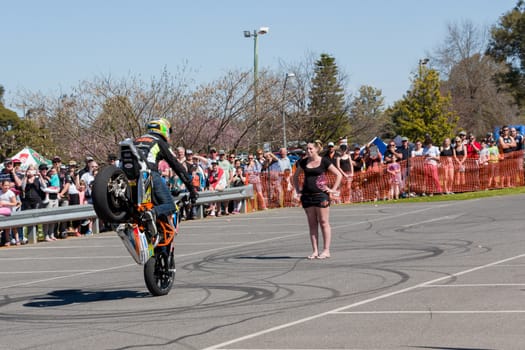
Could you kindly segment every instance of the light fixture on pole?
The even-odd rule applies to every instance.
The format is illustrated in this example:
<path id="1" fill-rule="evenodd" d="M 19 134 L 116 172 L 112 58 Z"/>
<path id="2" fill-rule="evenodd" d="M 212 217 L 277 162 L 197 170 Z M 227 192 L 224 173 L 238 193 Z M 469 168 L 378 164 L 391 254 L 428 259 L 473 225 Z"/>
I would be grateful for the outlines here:
<path id="1" fill-rule="evenodd" d="M 285 99 L 286 93 L 286 86 L 288 78 L 296 77 L 294 73 L 287 73 L 285 77 L 284 83 L 283 86 L 283 94 L 282 115 L 283 135 L 283 147 L 287 149 L 286 127 L 286 120 L 285 107 L 286 97 Z"/>
<path id="2" fill-rule="evenodd" d="M 267 34 L 269 30 L 269 27 L 260 27 L 259 30 L 253 30 L 253 32 L 247 30 L 243 31 L 245 39 L 246 38 L 254 37 L 254 81 L 253 85 L 254 97 L 254 115 L 256 119 L 256 136 L 257 146 L 259 149 L 260 145 L 259 124 L 259 120 L 257 112 L 257 96 L 258 74 L 258 36 L 261 35 Z"/>
<path id="3" fill-rule="evenodd" d="M 422 75 L 422 66 L 426 65 L 429 61 L 429 58 L 422 58 L 424 59 L 419 59 L 419 76 L 421 79 Z"/>

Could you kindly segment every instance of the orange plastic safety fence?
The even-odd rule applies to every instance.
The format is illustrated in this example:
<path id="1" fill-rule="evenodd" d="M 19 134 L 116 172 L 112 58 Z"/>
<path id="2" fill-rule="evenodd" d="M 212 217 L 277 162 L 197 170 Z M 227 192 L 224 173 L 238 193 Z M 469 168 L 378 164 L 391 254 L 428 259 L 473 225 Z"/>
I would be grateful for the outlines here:
<path id="1" fill-rule="evenodd" d="M 428 164 L 423 157 L 414 157 L 406 161 L 399 162 L 401 167 L 402 181 L 398 184 L 387 171 L 387 165 L 354 173 L 353 177 L 343 177 L 340 187 L 340 196 L 335 199 L 335 203 L 350 203 L 382 200 L 392 198 L 392 186 L 399 186 L 399 192 L 405 195 L 430 195 L 451 192 L 455 193 L 468 192 L 519 186 L 525 185 L 524 174 L 524 155 L 523 151 L 509 152 L 496 162 L 488 162 L 482 163 L 477 159 L 466 159 L 463 165 L 449 157 L 442 157 L 437 165 Z M 300 202 L 293 186 L 293 175 L 289 173 L 270 172 L 261 174 L 250 181 L 254 187 L 254 198 L 248 202 L 248 210 L 260 210 L 266 208 L 291 207 L 300 206 Z M 329 187 L 333 184 L 335 178 L 331 173 L 326 174 Z"/>

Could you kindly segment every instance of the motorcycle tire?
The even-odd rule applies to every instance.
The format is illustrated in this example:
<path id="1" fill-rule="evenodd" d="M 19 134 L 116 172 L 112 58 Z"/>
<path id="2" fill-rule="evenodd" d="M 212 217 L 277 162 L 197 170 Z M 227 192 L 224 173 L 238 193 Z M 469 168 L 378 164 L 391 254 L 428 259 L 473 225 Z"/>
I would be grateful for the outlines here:
<path id="1" fill-rule="evenodd" d="M 175 264 L 172 256 L 170 260 L 166 254 L 153 255 L 146 263 L 144 267 L 144 276 L 146 287 L 153 296 L 160 296 L 167 295 L 172 288 L 175 278 Z M 167 262 L 171 260 L 171 263 Z"/>
<path id="2" fill-rule="evenodd" d="M 92 194 L 93 207 L 98 217 L 102 220 L 107 222 L 116 223 L 125 222 L 129 220 L 131 211 L 129 205 L 130 191 L 127 178 L 125 174 L 120 168 L 110 165 L 101 169 L 93 181 Z"/>

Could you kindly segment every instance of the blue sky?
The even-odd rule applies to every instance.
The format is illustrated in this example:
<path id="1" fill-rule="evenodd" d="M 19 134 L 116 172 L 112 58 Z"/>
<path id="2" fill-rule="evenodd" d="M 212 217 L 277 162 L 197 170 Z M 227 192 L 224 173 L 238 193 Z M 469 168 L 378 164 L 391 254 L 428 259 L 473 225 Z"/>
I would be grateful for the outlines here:
<path id="1" fill-rule="evenodd" d="M 5 102 L 9 108 L 18 89 L 48 94 L 67 93 L 82 80 L 90 80 L 97 76 L 125 77 L 129 75 L 138 76 L 147 81 L 152 77 L 158 77 L 164 68 L 174 73 L 182 66 L 192 69 L 188 75 L 198 83 L 210 82 L 234 69 L 251 70 L 253 66 L 253 39 L 244 39 L 242 31 L 267 26 L 271 29 L 267 35 L 259 37 L 259 67 L 280 70 L 280 62 L 295 63 L 304 61 L 308 53 L 327 53 L 335 57 L 338 65 L 349 77 L 349 93 L 355 93 L 359 86 L 366 84 L 382 89 L 388 104 L 400 98 L 410 86 L 410 74 L 416 70 L 419 59 L 424 57 L 445 39 L 447 23 L 468 20 L 480 25 L 494 25 L 500 16 L 514 7 L 518 0 L 443 0 L 439 1 L 415 0 L 384 0 L 366 1 L 348 0 L 318 1 L 305 0 L 225 1 L 95 0 L 78 2 L 53 0 L 43 1 L 4 1 L 0 7 L 2 44 L 0 71 L 0 83 L 6 89 Z"/>

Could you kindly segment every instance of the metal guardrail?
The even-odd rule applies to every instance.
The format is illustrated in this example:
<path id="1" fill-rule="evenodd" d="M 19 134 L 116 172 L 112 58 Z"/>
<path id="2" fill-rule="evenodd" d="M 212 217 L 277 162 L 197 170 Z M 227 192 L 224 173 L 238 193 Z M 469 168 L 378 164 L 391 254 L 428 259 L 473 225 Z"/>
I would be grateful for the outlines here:
<path id="1" fill-rule="evenodd" d="M 0 216 L 0 230 L 22 227 L 26 226 L 31 228 L 28 232 L 28 238 L 31 243 L 37 243 L 37 238 L 36 225 L 64 222 L 88 219 L 93 219 L 93 233 L 99 233 L 99 221 L 94 210 L 92 205 L 73 205 L 64 207 L 35 209 L 17 212 L 10 216 Z M 198 218 L 204 218 L 204 205 L 211 203 L 233 200 L 242 200 L 242 212 L 246 213 L 246 199 L 253 197 L 253 188 L 251 184 L 246 186 L 230 188 L 221 191 L 205 191 L 199 192 L 199 197 L 195 204 L 198 208 Z"/>

